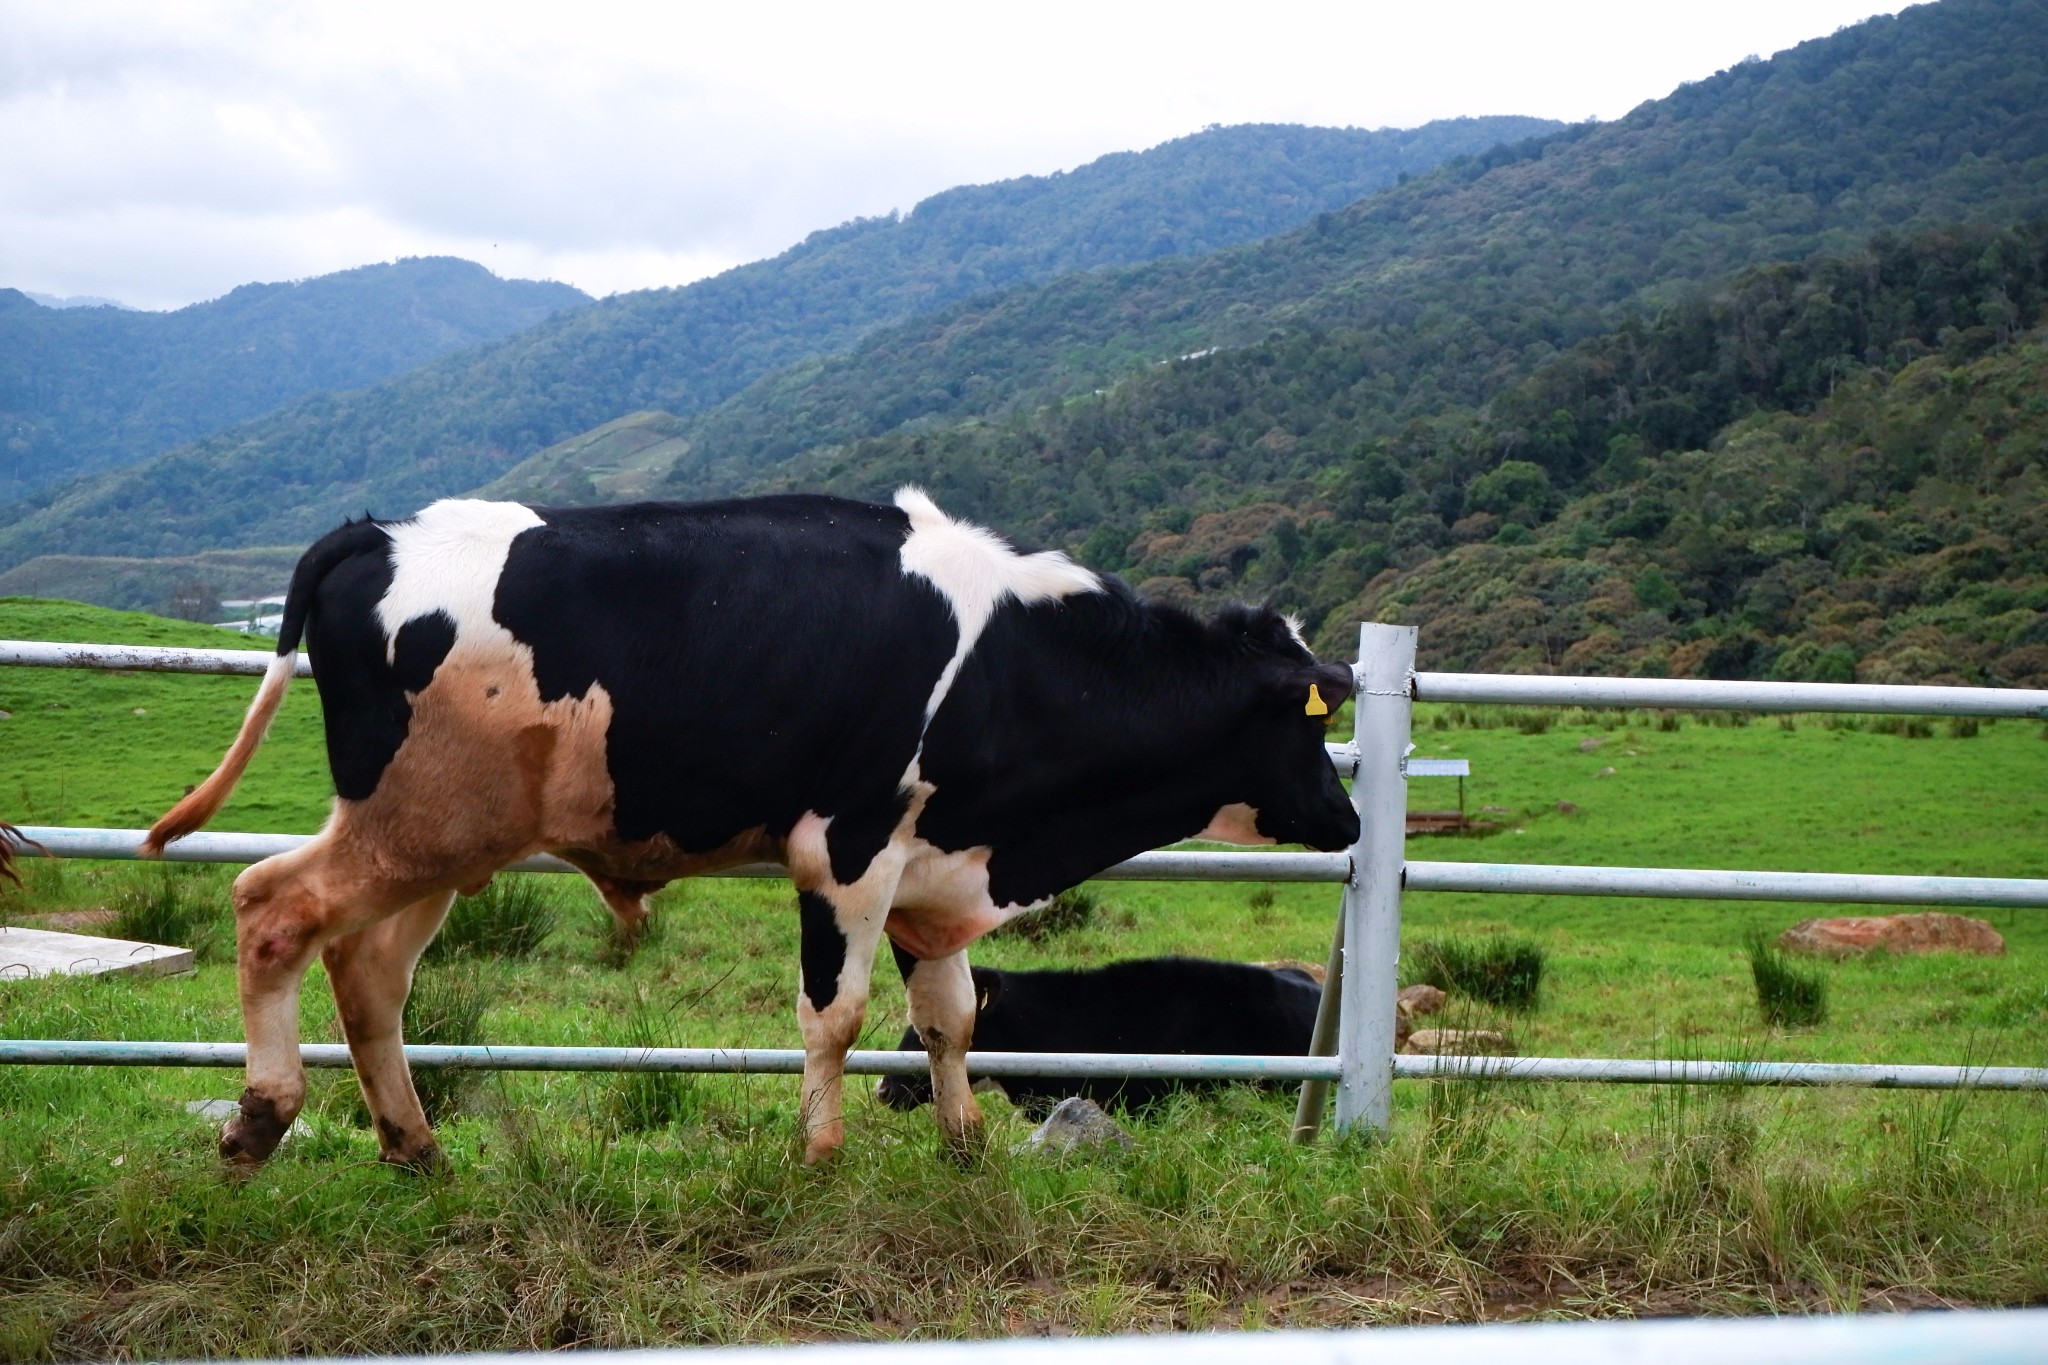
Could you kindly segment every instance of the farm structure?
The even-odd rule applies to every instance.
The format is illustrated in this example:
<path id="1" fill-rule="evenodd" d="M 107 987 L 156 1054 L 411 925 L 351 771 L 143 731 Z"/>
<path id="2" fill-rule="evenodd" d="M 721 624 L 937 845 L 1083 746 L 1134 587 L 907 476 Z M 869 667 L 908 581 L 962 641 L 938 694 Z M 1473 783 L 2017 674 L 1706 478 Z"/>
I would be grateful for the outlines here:
<path id="1" fill-rule="evenodd" d="M 1409 758 L 1404 762 L 1403 773 L 1409 779 L 1420 777 L 1455 777 L 1457 781 L 1458 804 L 1456 810 L 1408 810 L 1406 818 L 1406 833 L 1411 834 L 1462 833 L 1471 827 L 1466 808 L 1466 780 L 1470 774 L 1469 759 Z"/>
<path id="2" fill-rule="evenodd" d="M 2048 690 L 1463 674 L 1415 671 L 1416 630 L 1370 623 L 1361 628 L 1353 739 L 1328 748 L 1341 773 L 1351 778 L 1362 829 L 1356 845 L 1343 853 L 1170 851 L 1145 854 L 1098 874 L 1105 880 L 1327 882 L 1344 890 L 1312 1055 L 1302 1057 L 969 1053 L 975 1076 L 1042 1075 L 1303 1081 L 1295 1132 L 1304 1139 L 1317 1132 L 1334 1082 L 1336 1128 L 1383 1130 L 1389 1123 L 1392 1081 L 1415 1076 L 1627 1083 L 1760 1084 L 2048 1090 L 2048 1068 L 1532 1057 L 1399 1056 L 1394 1049 L 1400 902 L 1405 890 L 1770 901 L 2048 908 L 2048 880 L 1407 861 L 1407 777 L 1431 771 L 1410 757 L 1411 708 L 1416 701 L 1571 707 L 1861 713 L 2048 719 Z M 418 1046 L 406 1049 L 411 1065 L 497 1070 L 797 1073 L 804 1054 L 794 1049 Z M 0 642 L 0 665 L 254 675 L 265 670 L 267 656 L 247 651 Z M 0 1064 L 241 1066 L 242 1045 L 170 1042 L 3 1040 Z M 142 830 L 29 827 L 27 854 L 81 858 L 133 858 Z M 173 844 L 166 857 L 181 861 L 246 863 L 295 847 L 305 836 L 199 833 Z M 856 1051 L 846 1069 L 857 1074 L 905 1074 L 925 1069 L 922 1052 Z M 307 1066 L 347 1067 L 345 1047 L 306 1044 L 301 1051 Z M 516 870 L 567 873 L 568 864 L 538 856 Z M 759 864 L 719 875 L 785 876 L 781 867 Z"/>

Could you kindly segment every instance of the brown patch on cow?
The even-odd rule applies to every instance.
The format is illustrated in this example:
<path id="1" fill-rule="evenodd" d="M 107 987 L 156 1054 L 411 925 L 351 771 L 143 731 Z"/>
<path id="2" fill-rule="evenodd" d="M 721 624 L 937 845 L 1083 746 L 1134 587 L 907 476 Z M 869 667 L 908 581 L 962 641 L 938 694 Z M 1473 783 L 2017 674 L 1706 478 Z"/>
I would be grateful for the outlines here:
<path id="1" fill-rule="evenodd" d="M 221 1158 L 237 1166 L 253 1166 L 262 1162 L 276 1149 L 288 1129 L 290 1120 L 283 1115 L 274 1100 L 251 1089 L 245 1089 L 240 1098 L 240 1115 L 225 1125 L 219 1144 Z"/>
<path id="2" fill-rule="evenodd" d="M 608 884 L 628 893 L 637 886 L 641 894 L 650 894 L 671 881 L 754 863 L 781 863 L 785 855 L 781 842 L 770 836 L 762 825 L 744 831 L 715 849 L 687 852 L 665 835 L 628 843 L 607 838 L 553 847 L 557 855 L 574 865 L 603 890 Z"/>
<path id="3" fill-rule="evenodd" d="M 462 886 L 475 884 L 509 863 L 543 849 L 609 843 L 615 795 L 606 762 L 606 735 L 613 717 L 610 697 L 597 683 L 583 696 L 542 702 L 525 645 L 457 643 L 426 688 L 414 695 L 408 734 L 367 799 L 338 803 L 331 835 L 397 882 Z"/>

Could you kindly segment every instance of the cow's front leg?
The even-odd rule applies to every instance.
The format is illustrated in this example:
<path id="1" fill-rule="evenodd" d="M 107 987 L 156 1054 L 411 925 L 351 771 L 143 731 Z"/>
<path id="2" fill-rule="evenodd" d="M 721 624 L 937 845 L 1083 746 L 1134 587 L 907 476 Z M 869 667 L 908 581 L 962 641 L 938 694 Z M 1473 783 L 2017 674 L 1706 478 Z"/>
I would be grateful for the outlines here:
<path id="1" fill-rule="evenodd" d="M 801 1096 L 801 1117 L 806 1165 L 831 1156 L 844 1142 L 842 1095 L 845 1054 L 857 1039 L 864 1021 L 873 959 L 889 906 L 858 894 L 858 886 L 798 890 L 801 923 L 801 972 L 798 1013 L 806 1053 Z"/>
<path id="2" fill-rule="evenodd" d="M 965 1061 L 977 1013 L 975 987 L 964 950 L 943 957 L 919 961 L 899 948 L 895 952 L 905 980 L 910 1022 L 929 1053 L 935 1117 L 948 1144 L 964 1156 L 978 1150 L 983 1116 L 973 1096 Z"/>

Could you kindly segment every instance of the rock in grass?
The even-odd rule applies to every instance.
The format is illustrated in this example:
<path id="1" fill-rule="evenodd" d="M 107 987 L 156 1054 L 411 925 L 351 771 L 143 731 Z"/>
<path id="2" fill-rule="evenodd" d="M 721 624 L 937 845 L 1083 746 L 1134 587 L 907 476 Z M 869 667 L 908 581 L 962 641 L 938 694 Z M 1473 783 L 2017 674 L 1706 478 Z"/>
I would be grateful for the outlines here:
<path id="1" fill-rule="evenodd" d="M 1042 1153 L 1062 1155 L 1075 1151 L 1110 1146 L 1128 1149 L 1134 1146 L 1132 1138 L 1092 1100 L 1082 1097 L 1070 1097 L 1061 1101 L 1048 1116 L 1016 1149 L 1020 1153 Z"/>
<path id="2" fill-rule="evenodd" d="M 1855 956 L 1877 950 L 1900 954 L 1956 952 L 1999 957 L 2005 954 L 2005 941 L 1992 925 L 1982 919 L 1937 912 L 1884 916 L 1857 916 L 1807 920 L 1795 925 L 1780 935 L 1779 946 L 1788 951 L 1834 958 Z"/>
<path id="3" fill-rule="evenodd" d="M 1512 1050 L 1509 1040 L 1501 1033 L 1490 1030 L 1466 1029 L 1426 1029 L 1413 1032 L 1399 1050 L 1404 1053 L 1415 1055 L 1509 1055 Z"/>
<path id="4" fill-rule="evenodd" d="M 1445 991 L 1428 983 L 1418 983 L 1401 989 L 1397 996 L 1397 1008 L 1404 1014 L 1412 1017 L 1436 1013 L 1444 1007 L 1447 999 Z"/>

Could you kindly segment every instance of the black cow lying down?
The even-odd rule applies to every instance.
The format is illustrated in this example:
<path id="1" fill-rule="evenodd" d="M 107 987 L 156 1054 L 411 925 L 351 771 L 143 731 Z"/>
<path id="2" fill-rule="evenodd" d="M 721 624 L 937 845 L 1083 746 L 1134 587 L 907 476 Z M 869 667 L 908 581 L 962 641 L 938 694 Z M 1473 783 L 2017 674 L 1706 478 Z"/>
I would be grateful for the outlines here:
<path id="1" fill-rule="evenodd" d="M 1186 1054 L 1306 1055 L 1322 990 L 1305 972 L 1230 962 L 1171 957 L 1127 961 L 1087 970 L 1011 971 L 973 968 L 978 1006 L 972 1039 L 977 1050 L 1056 1053 L 1113 1052 Z M 1059 1100 L 1078 1094 L 1107 1107 L 1142 1108 L 1179 1089 L 1213 1089 L 1227 1082 L 1134 1078 L 1071 1078 L 1028 1076 L 1000 1078 L 996 1083 L 1024 1112 L 1041 1119 Z M 894 1109 L 909 1110 L 932 1100 L 931 1082 L 924 1077 L 889 1076 L 880 1083 L 876 1096 Z M 922 1047 L 915 1028 L 907 1030 L 899 1046 L 908 1051 Z"/>
<path id="2" fill-rule="evenodd" d="M 1191 836 L 1344 848 L 1359 822 L 1323 747 L 1325 719 L 1353 688 L 1349 665 L 1318 664 L 1290 623 L 1273 611 L 1230 608 L 1203 622 L 1051 552 L 1025 553 L 905 488 L 890 507 L 816 496 L 558 509 L 471 500 L 444 500 L 405 520 L 351 522 L 310 547 L 293 573 L 273 662 L 222 764 L 150 830 L 145 855 L 206 824 L 232 791 L 283 699 L 302 637 L 313 655 L 336 806 L 316 839 L 245 870 L 233 890 L 248 1083 L 220 1149 L 240 1166 L 265 1160 L 305 1101 L 296 1007 L 302 974 L 321 958 L 385 1160 L 413 1165 L 439 1160 L 401 1051 L 400 1023 L 414 965 L 456 895 L 523 857 L 549 851 L 585 872 L 624 924 L 638 924 L 645 896 L 673 879 L 764 860 L 789 868 L 801 927 L 797 1014 L 806 1053 L 801 1102 L 807 1160 L 841 1144 L 844 1055 L 862 1028 L 873 956 L 885 935 L 909 964 L 908 1007 L 930 1054 L 940 1129 L 962 1143 L 979 1123 L 962 1057 L 972 1035 L 974 998 L 965 947 L 1007 919 L 1139 852 Z"/>

